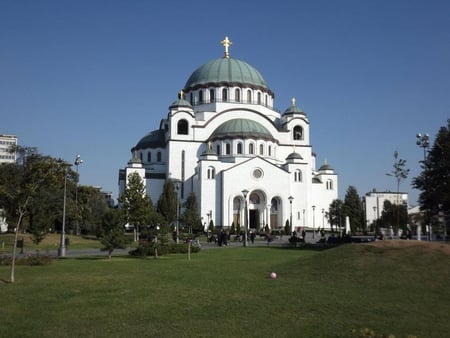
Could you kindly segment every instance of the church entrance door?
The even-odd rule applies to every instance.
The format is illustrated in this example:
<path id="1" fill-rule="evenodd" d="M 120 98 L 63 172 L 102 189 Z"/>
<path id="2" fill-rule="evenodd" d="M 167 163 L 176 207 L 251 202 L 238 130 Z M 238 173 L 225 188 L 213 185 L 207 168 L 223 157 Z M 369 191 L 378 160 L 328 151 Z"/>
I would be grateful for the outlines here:
<path id="1" fill-rule="evenodd" d="M 259 211 L 256 209 L 252 209 L 254 210 L 249 210 L 249 226 L 250 230 L 252 228 L 259 230 Z"/>

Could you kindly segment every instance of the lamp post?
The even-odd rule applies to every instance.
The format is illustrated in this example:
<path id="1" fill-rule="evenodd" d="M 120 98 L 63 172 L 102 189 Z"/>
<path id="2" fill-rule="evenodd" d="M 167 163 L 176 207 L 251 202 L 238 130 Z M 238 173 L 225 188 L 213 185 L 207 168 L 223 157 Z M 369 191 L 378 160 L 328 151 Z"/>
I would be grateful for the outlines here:
<path id="1" fill-rule="evenodd" d="M 417 133 L 416 138 L 416 143 L 418 146 L 423 148 L 424 154 L 423 166 L 424 170 L 426 169 L 427 161 L 427 153 L 429 146 L 430 142 L 429 139 L 429 135 L 430 134 L 426 133 L 422 135 L 421 133 Z M 431 224 L 430 224 L 428 233 L 429 235 L 429 239 L 431 242 L 432 238 Z M 429 216 L 428 211 L 426 211 L 426 216 L 425 218 L 427 223 Z M 426 178 L 426 174 L 424 177 Z"/>
<path id="2" fill-rule="evenodd" d="M 79 179 L 78 172 L 78 168 L 83 162 L 80 155 L 78 154 L 77 154 L 75 159 L 74 164 L 76 167 L 77 176 L 76 187 L 76 199 L 75 197 L 76 203 L 76 235 L 79 235 L 79 223 L 78 219 L 79 215 L 78 208 L 78 185 Z"/>
<path id="3" fill-rule="evenodd" d="M 248 212 L 247 208 L 248 208 L 247 200 L 247 196 L 249 192 L 249 191 L 245 189 L 241 191 L 244 197 L 245 206 L 244 209 L 245 214 L 244 215 L 244 239 L 243 246 L 246 247 L 247 247 L 247 237 L 248 219 Z"/>
<path id="4" fill-rule="evenodd" d="M 416 136 L 417 139 L 416 144 L 424 149 L 424 167 L 425 165 L 425 164 L 427 156 L 427 151 L 429 147 L 430 142 L 428 133 L 423 134 L 419 133 Z"/>
<path id="5" fill-rule="evenodd" d="M 373 206 L 374 216 L 374 222 L 373 220 L 374 228 L 374 232 L 376 228 L 376 223 L 377 217 L 376 213 L 377 207 L 375 206 Z"/>
<path id="6" fill-rule="evenodd" d="M 324 224 L 325 214 L 325 210 L 326 209 L 322 208 L 322 229 L 324 229 Z"/>
<path id="7" fill-rule="evenodd" d="M 179 244 L 179 203 L 180 205 L 179 198 L 179 188 L 180 181 L 176 180 L 175 182 L 175 186 L 177 195 L 177 205 L 176 218 L 176 243 Z"/>
<path id="8" fill-rule="evenodd" d="M 290 196 L 289 195 L 288 199 L 290 203 L 290 231 L 294 231 L 292 225 L 292 204 L 294 197 Z"/>
<path id="9" fill-rule="evenodd" d="M 313 214 L 313 240 L 315 237 L 315 205 L 312 206 Z"/>
<path id="10" fill-rule="evenodd" d="M 66 255 L 65 233 L 65 229 L 66 209 L 66 200 L 67 180 L 67 168 L 65 168 L 64 177 L 64 187 L 63 208 L 63 216 L 61 234 L 60 242 L 60 246 L 58 250 L 58 256 L 61 257 L 65 257 Z"/>

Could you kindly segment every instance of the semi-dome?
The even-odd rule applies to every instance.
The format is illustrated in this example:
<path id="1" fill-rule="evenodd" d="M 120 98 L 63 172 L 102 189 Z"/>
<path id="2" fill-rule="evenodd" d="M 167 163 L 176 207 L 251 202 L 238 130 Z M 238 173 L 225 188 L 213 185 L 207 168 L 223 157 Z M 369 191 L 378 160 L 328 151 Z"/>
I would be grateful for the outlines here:
<path id="1" fill-rule="evenodd" d="M 160 129 L 159 130 L 155 130 L 145 135 L 132 149 L 132 151 L 151 148 L 164 148 L 165 146 L 165 138 L 164 131 Z"/>
<path id="2" fill-rule="evenodd" d="M 234 86 L 243 87 L 247 87 L 255 89 L 259 89 L 266 92 L 270 92 L 270 91 L 263 77 L 260 72 L 246 62 L 235 58 L 229 58 L 225 57 L 221 58 L 215 59 L 201 66 L 194 71 L 185 84 L 184 91 L 188 91 L 202 88 L 224 86 L 230 87 Z"/>
<path id="3" fill-rule="evenodd" d="M 268 130 L 268 129 L 259 123 L 255 121 L 247 119 L 233 119 L 225 122 L 218 127 L 216 129 L 210 136 L 210 140 L 225 139 L 235 138 L 250 139 L 248 138 L 257 139 L 262 139 L 267 140 L 276 141 Z"/>

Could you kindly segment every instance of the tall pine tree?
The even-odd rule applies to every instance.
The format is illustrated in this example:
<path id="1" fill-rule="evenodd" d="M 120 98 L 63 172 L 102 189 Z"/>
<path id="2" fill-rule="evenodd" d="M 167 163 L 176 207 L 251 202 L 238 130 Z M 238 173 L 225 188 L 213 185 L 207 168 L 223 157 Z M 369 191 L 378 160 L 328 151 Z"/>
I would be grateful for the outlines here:
<path id="1" fill-rule="evenodd" d="M 429 224 L 430 218 L 437 215 L 440 212 L 445 215 L 448 221 L 450 213 L 450 119 L 448 118 L 446 127 L 441 127 L 429 152 L 423 165 L 421 174 L 413 179 L 413 187 L 420 190 L 419 201 L 421 210 L 425 212 L 425 222 Z M 433 219 L 438 219 L 435 216 Z"/>

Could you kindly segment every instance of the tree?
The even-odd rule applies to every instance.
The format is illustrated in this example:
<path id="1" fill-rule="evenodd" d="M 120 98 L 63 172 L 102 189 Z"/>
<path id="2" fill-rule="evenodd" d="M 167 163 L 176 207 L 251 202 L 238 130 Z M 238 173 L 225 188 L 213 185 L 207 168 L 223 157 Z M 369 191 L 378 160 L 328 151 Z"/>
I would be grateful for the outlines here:
<path id="1" fill-rule="evenodd" d="M 421 191 L 419 198 L 420 209 L 425 212 L 427 218 L 431 215 L 437 215 L 441 211 L 448 218 L 450 214 L 450 119 L 448 118 L 446 127 L 441 127 L 438 132 L 433 145 L 422 165 L 422 170 L 421 174 L 413 179 L 413 187 Z"/>
<path id="2" fill-rule="evenodd" d="M 96 233 L 97 228 L 101 228 L 105 217 L 111 210 L 108 205 L 108 203 L 103 194 L 97 188 L 90 186 L 78 186 L 78 197 L 77 208 L 73 206 L 74 218 L 71 219 L 78 223 L 82 233 Z M 73 230 L 75 230 L 74 226 Z"/>
<path id="3" fill-rule="evenodd" d="M 29 211 L 29 207 L 34 198 L 36 198 L 43 188 L 54 187 L 61 186 L 64 181 L 64 177 L 73 176 L 66 162 L 47 156 L 40 155 L 36 147 L 15 147 L 10 150 L 18 152 L 18 161 L 14 164 L 2 164 L 0 167 L 1 172 L 0 179 L 0 202 L 6 209 L 7 214 L 17 216 L 11 266 L 11 283 L 15 283 L 15 265 L 16 251 L 18 236 L 24 218 Z"/>
<path id="4" fill-rule="evenodd" d="M 199 233 L 203 231 L 203 226 L 201 222 L 201 218 L 199 217 L 196 194 L 192 191 L 187 198 L 183 205 L 185 209 L 181 217 L 181 221 L 184 225 L 188 226 L 190 234 L 194 233 L 195 234 Z"/>
<path id="5" fill-rule="evenodd" d="M 122 209 L 124 213 L 124 219 L 130 224 L 134 225 L 134 241 L 138 240 L 139 229 L 143 225 L 148 224 L 152 209 L 151 200 L 147 194 L 143 180 L 137 172 L 134 172 L 128 175 L 128 182 L 126 187 L 119 199 L 122 204 Z"/>
<path id="6" fill-rule="evenodd" d="M 111 260 L 112 252 L 116 249 L 125 249 L 127 244 L 127 240 L 124 233 L 122 225 L 123 223 L 122 215 L 118 209 L 109 209 L 107 213 L 103 216 L 102 227 L 103 233 L 100 241 L 103 246 L 101 249 L 103 251 L 108 251 L 108 256 Z"/>
<path id="7" fill-rule="evenodd" d="M 291 234 L 292 232 L 291 224 L 290 223 L 289 219 L 287 219 L 285 223 L 284 232 L 287 234 Z"/>
<path id="8" fill-rule="evenodd" d="M 342 219 L 342 212 L 344 208 L 344 203 L 343 201 L 339 199 L 335 199 L 330 205 L 328 215 L 329 213 L 331 227 L 333 228 L 333 226 L 338 230 L 344 223 Z"/>
<path id="9" fill-rule="evenodd" d="M 173 182 L 169 179 L 164 184 L 162 193 L 157 203 L 157 211 L 165 218 L 168 223 L 173 223 L 177 218 L 177 213 L 178 197 Z"/>
<path id="10" fill-rule="evenodd" d="M 346 192 L 345 199 L 344 197 L 343 213 L 346 217 L 347 215 L 350 219 L 351 231 L 353 232 L 365 229 L 364 212 L 363 205 L 360 197 L 357 190 L 354 186 L 349 186 Z"/>
<path id="11" fill-rule="evenodd" d="M 393 166 L 394 168 L 392 172 L 391 173 L 387 173 L 388 176 L 392 176 L 396 178 L 397 188 L 397 199 L 396 203 L 398 207 L 399 206 L 401 205 L 399 197 L 400 189 L 400 185 L 401 181 L 406 179 L 407 178 L 410 170 L 405 168 L 406 164 L 406 160 L 397 157 L 399 155 L 397 151 L 394 152 L 394 157 L 395 161 Z M 397 213 L 396 230 L 398 230 L 400 226 L 400 208 L 395 208 L 397 209 Z M 406 228 L 406 223 L 405 226 Z"/>

